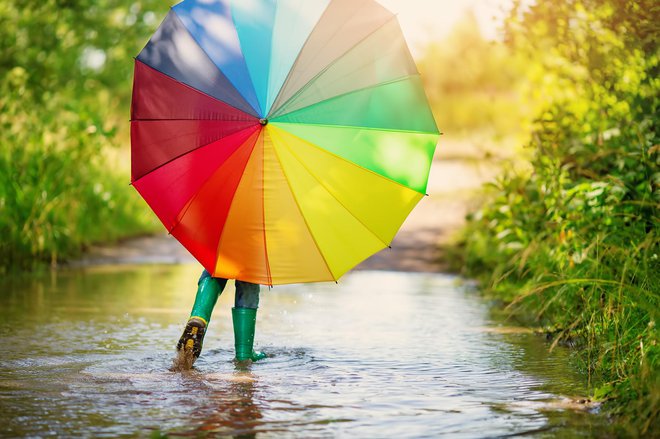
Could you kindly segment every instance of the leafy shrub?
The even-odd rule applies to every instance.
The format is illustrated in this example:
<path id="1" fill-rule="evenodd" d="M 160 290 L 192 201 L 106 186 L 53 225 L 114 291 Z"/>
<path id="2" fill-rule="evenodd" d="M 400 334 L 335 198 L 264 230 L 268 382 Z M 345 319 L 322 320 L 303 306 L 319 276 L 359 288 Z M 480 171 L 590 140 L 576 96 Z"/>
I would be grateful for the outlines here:
<path id="1" fill-rule="evenodd" d="M 581 347 L 578 354 L 598 398 L 610 401 L 609 408 L 615 413 L 632 415 L 638 433 L 657 428 L 660 399 L 657 328 L 660 292 L 660 152 L 658 131 L 658 76 L 657 21 L 659 6 L 653 1 L 595 0 L 540 2 L 527 8 L 517 5 L 507 23 L 508 45 L 529 58 L 529 95 L 541 107 L 529 146 L 533 154 L 531 171 L 508 171 L 487 189 L 487 202 L 471 217 L 464 236 L 467 273 L 480 277 L 490 291 L 509 300 L 511 308 L 531 312 L 551 329 L 556 343 L 570 339 Z"/>
<path id="2" fill-rule="evenodd" d="M 129 186 L 128 168 L 125 164 L 115 165 L 110 158 L 113 154 L 128 160 L 125 153 L 128 142 L 127 124 L 132 72 L 132 58 L 156 25 L 154 10 L 161 16 L 168 5 L 157 1 L 99 0 L 19 0 L 0 3 L 0 100 L 0 253 L 0 271 L 13 267 L 29 268 L 37 261 L 55 262 L 60 258 L 75 255 L 83 246 L 92 242 L 110 240 L 150 230 L 155 226 L 144 205 Z"/>

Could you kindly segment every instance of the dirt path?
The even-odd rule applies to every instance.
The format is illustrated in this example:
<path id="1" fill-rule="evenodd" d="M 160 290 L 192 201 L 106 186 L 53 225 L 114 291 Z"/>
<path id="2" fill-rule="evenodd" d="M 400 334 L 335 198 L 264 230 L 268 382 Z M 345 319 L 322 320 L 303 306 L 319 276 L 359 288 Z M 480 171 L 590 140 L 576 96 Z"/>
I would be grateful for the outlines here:
<path id="1" fill-rule="evenodd" d="M 422 200 L 406 221 L 392 243 L 392 248 L 380 252 L 359 265 L 357 269 L 425 272 L 445 271 L 449 263 L 444 259 L 440 244 L 448 242 L 464 223 L 470 206 L 470 201 L 475 191 L 481 184 L 494 175 L 493 169 L 468 158 L 457 158 L 449 160 L 436 160 L 432 167 L 428 189 L 429 196 Z"/>
<path id="2" fill-rule="evenodd" d="M 439 244 L 447 241 L 462 225 L 469 206 L 470 195 L 485 181 L 493 177 L 494 167 L 474 159 L 476 152 L 458 143 L 439 148 L 436 157 L 453 157 L 449 159 L 436 159 L 432 166 L 428 189 L 429 196 L 422 200 L 403 225 L 392 244 L 392 248 L 380 252 L 359 265 L 356 269 L 428 272 L 437 272 L 447 269 L 447 262 L 443 260 Z M 110 247 L 93 247 L 82 260 L 73 263 L 73 265 L 87 265 L 194 262 L 194 260 L 186 250 L 171 237 L 164 235 L 131 239 Z"/>

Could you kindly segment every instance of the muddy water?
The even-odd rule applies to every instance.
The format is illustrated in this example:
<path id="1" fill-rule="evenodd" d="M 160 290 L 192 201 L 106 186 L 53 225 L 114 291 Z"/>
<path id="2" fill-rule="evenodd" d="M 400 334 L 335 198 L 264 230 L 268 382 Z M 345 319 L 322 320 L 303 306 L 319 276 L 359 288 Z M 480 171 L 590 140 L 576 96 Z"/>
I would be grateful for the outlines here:
<path id="1" fill-rule="evenodd" d="M 280 287 L 263 293 L 256 338 L 258 347 L 272 355 L 271 359 L 240 368 L 233 363 L 230 312 L 234 287 L 230 284 L 218 303 L 197 368 L 187 373 L 169 372 L 175 343 L 187 317 L 199 268 L 194 265 L 146 265 L 107 268 L 92 268 L 5 279 L 0 282 L 0 333 L 4 345 L 0 364 L 0 436 L 116 437 L 121 436 L 298 437 L 526 437 L 589 437 L 607 434 L 603 420 L 569 398 L 586 394 L 582 379 L 568 365 L 567 352 L 558 349 L 548 355 L 546 343 L 527 331 L 506 326 L 503 320 L 490 314 L 488 305 L 453 276 L 363 271 L 350 274 L 339 283 Z"/>

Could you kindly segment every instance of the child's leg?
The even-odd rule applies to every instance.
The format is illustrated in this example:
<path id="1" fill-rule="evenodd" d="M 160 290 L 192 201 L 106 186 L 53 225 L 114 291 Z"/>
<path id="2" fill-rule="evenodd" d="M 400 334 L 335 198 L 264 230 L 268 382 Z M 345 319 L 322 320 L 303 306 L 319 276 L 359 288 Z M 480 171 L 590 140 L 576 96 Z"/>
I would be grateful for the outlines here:
<path id="1" fill-rule="evenodd" d="M 194 304 L 190 316 L 183 333 L 177 345 L 177 350 L 183 353 L 186 360 L 184 362 L 189 368 L 200 355 L 206 330 L 214 307 L 227 282 L 226 279 L 212 277 L 205 269 L 198 281 L 198 288 Z"/>
<path id="2" fill-rule="evenodd" d="M 244 308 L 257 309 L 259 305 L 259 301 L 260 285 L 237 280 L 235 282 L 236 286 L 235 303 L 235 308 Z"/>
<path id="3" fill-rule="evenodd" d="M 207 326 L 209 323 L 213 309 L 219 297 L 226 285 L 228 279 L 220 278 L 214 278 L 205 270 L 204 270 L 198 281 L 198 288 L 194 304 L 191 313 L 190 318 L 198 318 L 204 321 Z"/>
<path id="4" fill-rule="evenodd" d="M 259 305 L 259 295 L 260 287 L 259 285 L 236 280 L 236 289 L 235 306 L 232 311 L 235 341 L 236 357 L 238 361 L 250 360 L 255 361 L 265 358 L 267 356 L 260 352 L 255 352 L 253 349 L 257 309 Z"/>

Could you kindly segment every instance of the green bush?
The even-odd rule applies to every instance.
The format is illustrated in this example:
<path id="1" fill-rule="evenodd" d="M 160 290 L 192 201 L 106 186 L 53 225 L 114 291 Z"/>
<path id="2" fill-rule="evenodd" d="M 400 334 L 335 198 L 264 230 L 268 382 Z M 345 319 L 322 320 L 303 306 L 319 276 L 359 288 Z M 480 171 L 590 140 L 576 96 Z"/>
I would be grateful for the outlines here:
<path id="1" fill-rule="evenodd" d="M 660 306 L 660 152 L 658 130 L 658 21 L 660 6 L 654 1 L 593 0 L 563 0 L 516 7 L 507 23 L 508 45 L 529 59 L 529 94 L 541 109 L 532 132 L 530 171 L 508 171 L 488 187 L 485 205 L 472 215 L 464 235 L 466 272 L 479 277 L 490 292 L 506 299 L 511 309 L 533 314 L 555 336 L 554 343 L 569 340 L 580 347 L 577 353 L 598 399 L 606 400 L 611 412 L 629 416 L 637 433 L 657 429 L 660 398 L 657 323 Z"/>
<path id="2" fill-rule="evenodd" d="M 41 261 L 53 262 L 76 254 L 88 243 L 110 240 L 155 229 L 155 225 L 146 208 L 128 185 L 128 165 L 113 165 L 112 155 L 123 157 L 127 163 L 128 125 L 133 56 L 137 53 L 157 24 L 156 17 L 163 16 L 168 4 L 155 1 L 103 0 L 19 0 L 0 3 L 0 101 L 0 255 L 0 272 L 13 267 L 28 268 Z"/>

